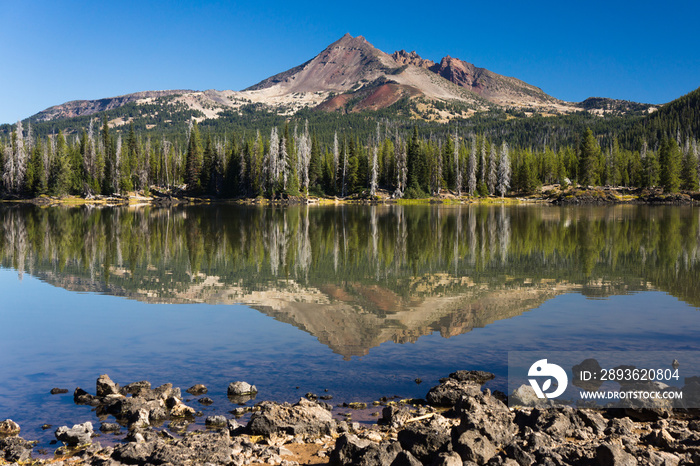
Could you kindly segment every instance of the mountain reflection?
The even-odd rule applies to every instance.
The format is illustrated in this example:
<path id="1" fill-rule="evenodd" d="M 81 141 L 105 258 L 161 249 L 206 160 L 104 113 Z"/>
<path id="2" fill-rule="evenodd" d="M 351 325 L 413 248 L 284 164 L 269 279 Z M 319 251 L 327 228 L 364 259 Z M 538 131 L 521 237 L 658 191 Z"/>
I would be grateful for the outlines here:
<path id="1" fill-rule="evenodd" d="M 690 207 L 621 206 L 597 208 L 560 208 L 548 206 L 435 206 L 253 207 L 200 205 L 168 208 L 146 207 L 129 208 L 0 206 L 0 246 L 2 265 L 70 290 L 100 292 L 149 302 L 170 303 L 243 303 L 312 334 L 337 353 L 347 357 L 361 355 L 385 341 L 408 342 L 438 330 L 445 338 L 523 313 L 560 294 L 574 291 L 598 297 L 650 289 L 662 289 L 693 305 L 700 306 L 698 209 Z"/>

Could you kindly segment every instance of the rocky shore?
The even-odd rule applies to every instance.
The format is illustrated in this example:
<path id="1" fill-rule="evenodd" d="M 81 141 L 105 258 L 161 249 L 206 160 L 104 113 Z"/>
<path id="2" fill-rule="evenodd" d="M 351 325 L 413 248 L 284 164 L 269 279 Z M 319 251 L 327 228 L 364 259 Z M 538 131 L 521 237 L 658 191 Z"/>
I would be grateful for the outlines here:
<path id="1" fill-rule="evenodd" d="M 121 387 L 104 374 L 98 378 L 94 395 L 80 388 L 74 391 L 74 403 L 93 406 L 101 425 L 97 427 L 90 422 L 57 428 L 54 433 L 59 446 L 49 459 L 49 452 L 34 452 L 36 443 L 21 437 L 21 427 L 11 420 L 0 422 L 0 465 L 15 464 L 90 465 L 232 465 L 255 464 L 283 465 L 304 464 L 353 465 L 595 465 L 681 465 L 700 464 L 700 420 L 687 411 L 574 409 L 566 407 L 508 408 L 505 394 L 481 388 L 484 383 L 493 378 L 493 374 L 479 371 L 458 371 L 443 379 L 420 400 L 377 401 L 381 414 L 376 424 L 349 423 L 339 418 L 334 407 L 310 394 L 294 404 L 263 401 L 234 410 L 231 416 L 210 416 L 205 419 L 205 429 L 187 429 L 200 413 L 183 401 L 181 390 L 169 384 L 154 388 L 146 380 Z M 228 395 L 240 403 L 250 401 L 258 389 L 242 381 L 229 385 Z M 201 384 L 186 390 L 206 406 L 207 388 Z M 117 432 L 125 433 L 123 440 L 111 445 L 100 445 L 100 437 Z M 244 426 L 235 417 L 245 413 L 251 416 Z M 352 408 L 366 409 L 362 403 Z"/>

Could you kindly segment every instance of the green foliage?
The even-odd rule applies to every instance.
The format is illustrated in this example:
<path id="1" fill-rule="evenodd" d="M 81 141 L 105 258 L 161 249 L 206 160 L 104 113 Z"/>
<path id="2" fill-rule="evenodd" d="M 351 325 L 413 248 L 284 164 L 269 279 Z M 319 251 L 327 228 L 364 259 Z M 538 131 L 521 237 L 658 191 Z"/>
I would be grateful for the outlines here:
<path id="1" fill-rule="evenodd" d="M 584 186 L 593 185 L 597 185 L 599 181 L 598 169 L 599 167 L 599 160 L 602 155 L 598 143 L 589 127 L 586 132 L 581 141 L 579 152 L 579 183 Z"/>
<path id="2" fill-rule="evenodd" d="M 659 153 L 660 175 L 660 183 L 666 192 L 677 192 L 680 187 L 680 178 L 681 158 L 680 149 L 675 139 L 669 138 L 663 138 L 661 144 Z"/>
<path id="3" fill-rule="evenodd" d="M 190 134 L 186 158 L 185 179 L 188 191 L 192 193 L 200 193 L 202 190 L 202 185 L 200 175 L 202 167 L 203 152 L 202 148 L 201 139 L 197 122 L 195 121 L 192 126 Z"/>

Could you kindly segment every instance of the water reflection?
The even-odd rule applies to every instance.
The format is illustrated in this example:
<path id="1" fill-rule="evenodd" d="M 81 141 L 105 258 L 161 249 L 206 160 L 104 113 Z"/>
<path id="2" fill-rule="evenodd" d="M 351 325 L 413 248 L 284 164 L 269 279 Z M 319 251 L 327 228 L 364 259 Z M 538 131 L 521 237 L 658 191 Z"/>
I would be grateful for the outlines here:
<path id="1" fill-rule="evenodd" d="M 245 207 L 223 206 L 111 208 L 79 207 L 74 208 L 0 207 L 0 246 L 2 265 L 16 269 L 21 280 L 25 272 L 68 290 L 101 292 L 149 302 L 170 303 L 243 303 L 312 334 L 342 356 L 362 355 L 384 341 L 407 342 L 436 331 L 447 337 L 520 314 L 560 294 L 575 291 L 597 298 L 647 289 L 662 289 L 693 305 L 700 306 L 698 209 L 690 207 L 621 206 L 600 208 L 559 208 L 547 206 L 445 206 Z"/>

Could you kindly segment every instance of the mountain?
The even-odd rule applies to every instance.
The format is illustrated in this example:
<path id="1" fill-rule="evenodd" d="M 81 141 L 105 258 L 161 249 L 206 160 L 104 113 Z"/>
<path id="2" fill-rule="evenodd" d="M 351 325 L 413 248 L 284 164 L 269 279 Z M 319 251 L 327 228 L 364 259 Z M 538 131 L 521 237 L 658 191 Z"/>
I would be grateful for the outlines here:
<path id="1" fill-rule="evenodd" d="M 216 119 L 231 112 L 241 115 L 252 105 L 282 115 L 291 115 L 304 108 L 345 113 L 383 109 L 398 105 L 408 116 L 429 120 L 446 121 L 453 118 L 466 118 L 480 112 L 502 108 L 534 113 L 559 114 L 584 110 L 600 113 L 638 111 L 648 109 L 649 105 L 605 99 L 589 99 L 581 103 L 566 102 L 550 96 L 539 88 L 512 77 L 503 76 L 459 59 L 447 56 L 436 62 L 421 57 L 414 52 L 398 51 L 390 55 L 376 48 L 363 37 L 346 34 L 309 61 L 266 79 L 242 91 L 218 90 L 197 91 L 183 90 L 149 91 L 90 101 L 74 101 L 52 107 L 33 116 L 31 120 L 38 122 L 86 116 L 131 105 L 134 109 L 122 118 L 112 120 L 113 125 L 123 124 L 136 117 L 161 115 L 157 122 L 183 120 L 182 112 L 190 112 L 183 118 Z"/>
<path id="2" fill-rule="evenodd" d="M 110 110 L 121 107 L 132 102 L 139 102 L 144 103 L 151 102 L 155 99 L 168 96 L 194 92 L 190 90 L 163 90 L 161 91 L 149 91 L 141 92 L 115 97 L 96 100 L 80 100 L 72 101 L 45 109 L 32 117 L 33 120 L 38 122 L 89 115 Z"/>

